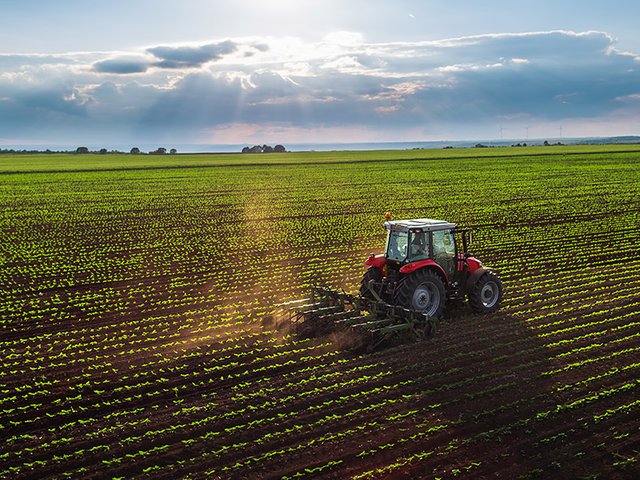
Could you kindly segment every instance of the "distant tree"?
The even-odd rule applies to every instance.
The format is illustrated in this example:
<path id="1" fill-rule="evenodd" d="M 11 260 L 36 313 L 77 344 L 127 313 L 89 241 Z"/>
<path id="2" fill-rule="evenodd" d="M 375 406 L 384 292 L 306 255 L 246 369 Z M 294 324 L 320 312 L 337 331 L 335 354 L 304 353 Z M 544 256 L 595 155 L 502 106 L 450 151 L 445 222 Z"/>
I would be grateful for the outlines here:
<path id="1" fill-rule="evenodd" d="M 76 149 L 76 153 L 80 154 L 84 154 L 89 153 L 89 149 L 86 147 L 79 147 Z"/>
<path id="2" fill-rule="evenodd" d="M 132 154 L 139 154 L 141 153 L 139 148 L 137 147 L 133 147 L 130 152 Z"/>
<path id="3" fill-rule="evenodd" d="M 177 154 L 177 150 L 174 148 L 173 147 L 170 151 L 170 154 L 174 155 Z"/>
<path id="4" fill-rule="evenodd" d="M 107 153 L 107 149 L 105 148 L 103 148 L 99 150 L 100 155 L 101 154 L 105 154 Z"/>
<path id="5" fill-rule="evenodd" d="M 166 154 L 166 148 L 162 147 L 161 147 L 156 150 L 149 153 L 151 154 L 160 155 L 162 155 Z"/>
<path id="6" fill-rule="evenodd" d="M 544 146 L 550 146 L 549 142 L 546 140 L 544 142 Z"/>
<path id="7" fill-rule="evenodd" d="M 246 146 L 242 148 L 242 153 L 269 153 L 278 152 L 278 153 L 287 152 L 284 146 L 279 144 L 274 147 L 264 144 L 266 145 L 256 145 L 252 147 Z"/>

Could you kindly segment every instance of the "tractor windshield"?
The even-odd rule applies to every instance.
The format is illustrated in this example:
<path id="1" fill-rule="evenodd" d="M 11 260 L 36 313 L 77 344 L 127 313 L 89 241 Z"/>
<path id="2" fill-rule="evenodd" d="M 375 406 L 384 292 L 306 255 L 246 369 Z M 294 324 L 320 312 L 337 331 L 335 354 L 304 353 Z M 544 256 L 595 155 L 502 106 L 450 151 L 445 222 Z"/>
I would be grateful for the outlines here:
<path id="1" fill-rule="evenodd" d="M 387 238 L 386 255 L 387 259 L 403 262 L 407 256 L 408 236 L 408 232 L 394 231 L 390 231 Z"/>

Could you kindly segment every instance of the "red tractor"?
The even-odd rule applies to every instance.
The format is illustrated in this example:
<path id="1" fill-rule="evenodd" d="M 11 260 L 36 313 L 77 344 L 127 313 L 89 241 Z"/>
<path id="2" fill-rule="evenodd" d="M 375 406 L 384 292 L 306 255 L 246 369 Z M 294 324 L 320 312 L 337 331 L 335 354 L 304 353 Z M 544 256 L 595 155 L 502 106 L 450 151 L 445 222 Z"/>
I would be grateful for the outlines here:
<path id="1" fill-rule="evenodd" d="M 388 213 L 384 227 L 388 230 L 385 253 L 377 255 L 371 254 L 365 263 L 369 267 L 362 280 L 359 295 L 354 295 L 327 287 L 315 286 L 309 298 L 284 303 L 289 312 L 289 318 L 298 333 L 305 336 L 323 335 L 332 331 L 349 329 L 358 332 L 369 349 L 391 340 L 401 338 L 421 339 L 434 333 L 437 322 L 448 300 L 462 300 L 466 297 L 472 309 L 480 313 L 491 313 L 499 308 L 503 292 L 500 277 L 469 254 L 467 248 L 471 241 L 471 230 L 458 228 L 454 223 L 431 219 L 391 220 Z"/>
<path id="2" fill-rule="evenodd" d="M 467 250 L 471 237 L 470 230 L 460 229 L 453 223 L 434 219 L 389 220 L 389 214 L 383 226 L 388 230 L 385 253 L 378 255 L 371 254 L 365 263 L 369 266 L 361 282 L 360 296 L 421 312 L 430 317 L 437 317 L 442 313 L 447 301 L 466 298 L 474 312 L 485 313 L 495 312 L 499 307 L 503 291 L 500 277 L 490 268 L 484 267 L 481 261 L 471 256 Z"/>

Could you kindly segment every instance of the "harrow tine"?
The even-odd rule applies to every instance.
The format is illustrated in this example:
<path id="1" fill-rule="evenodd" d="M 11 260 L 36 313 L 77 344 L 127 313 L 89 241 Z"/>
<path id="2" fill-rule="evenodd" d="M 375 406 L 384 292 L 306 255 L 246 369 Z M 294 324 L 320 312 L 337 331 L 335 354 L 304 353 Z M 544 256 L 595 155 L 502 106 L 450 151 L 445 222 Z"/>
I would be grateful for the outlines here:
<path id="1" fill-rule="evenodd" d="M 310 298 L 283 303 L 283 307 L 289 307 L 290 321 L 300 335 L 309 337 L 326 334 L 333 331 L 348 330 L 357 333 L 369 351 L 388 341 L 401 338 L 408 334 L 418 340 L 427 337 L 435 331 L 436 321 L 422 313 L 399 305 L 393 305 L 380 300 L 349 294 L 342 289 L 335 289 L 322 285 L 313 285 Z"/>
<path id="2" fill-rule="evenodd" d="M 357 316 L 349 317 L 342 319 L 337 320 L 336 323 L 339 326 L 354 326 L 360 323 L 366 323 L 374 318 L 370 315 L 360 315 L 361 311 L 356 313 Z"/>
<path id="3" fill-rule="evenodd" d="M 384 318 L 386 319 L 375 320 L 368 322 L 357 324 L 352 325 L 352 327 L 357 328 L 368 330 L 372 330 L 373 331 L 378 330 L 382 327 L 392 324 L 393 320 L 388 318 Z"/>
<path id="4" fill-rule="evenodd" d="M 275 305 L 275 308 L 292 308 L 298 305 L 300 305 L 311 302 L 311 298 L 301 298 L 303 299 L 292 300 L 278 304 Z"/>

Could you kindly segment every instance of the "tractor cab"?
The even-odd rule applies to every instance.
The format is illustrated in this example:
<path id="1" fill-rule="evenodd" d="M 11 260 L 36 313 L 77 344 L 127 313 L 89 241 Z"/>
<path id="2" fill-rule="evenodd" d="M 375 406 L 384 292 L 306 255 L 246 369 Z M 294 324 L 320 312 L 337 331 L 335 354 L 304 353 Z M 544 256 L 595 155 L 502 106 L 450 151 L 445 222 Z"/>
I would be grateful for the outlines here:
<path id="1" fill-rule="evenodd" d="M 388 231 L 385 253 L 385 257 L 389 266 L 401 267 L 414 262 L 422 262 L 430 260 L 440 266 L 450 280 L 454 277 L 457 269 L 458 249 L 456 242 L 456 225 L 445 221 L 429 219 L 415 219 L 411 220 L 388 221 L 383 225 Z"/>

